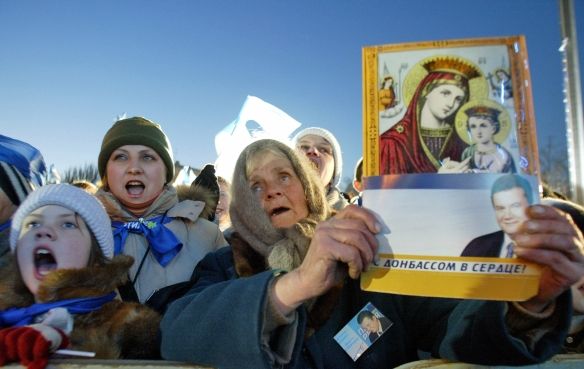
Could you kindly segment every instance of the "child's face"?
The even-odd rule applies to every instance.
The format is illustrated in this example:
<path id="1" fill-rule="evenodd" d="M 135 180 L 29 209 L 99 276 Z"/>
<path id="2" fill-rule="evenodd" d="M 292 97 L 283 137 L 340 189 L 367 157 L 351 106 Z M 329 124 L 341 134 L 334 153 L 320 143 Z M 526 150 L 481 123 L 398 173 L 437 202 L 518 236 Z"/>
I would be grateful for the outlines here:
<path id="1" fill-rule="evenodd" d="M 113 151 L 107 163 L 106 171 L 108 186 L 112 194 L 125 206 L 132 211 L 135 210 L 139 212 L 146 209 L 162 192 L 166 178 L 166 168 L 163 161 L 156 151 L 149 147 L 141 145 L 124 145 Z"/>
<path id="2" fill-rule="evenodd" d="M 40 282 L 52 271 L 57 269 L 86 267 L 89 259 L 91 246 L 91 235 L 84 221 L 70 209 L 56 205 L 47 205 L 34 210 L 24 218 L 19 238 L 17 242 L 16 254 L 19 268 L 24 282 L 32 294 L 36 296 Z"/>
<path id="3" fill-rule="evenodd" d="M 487 119 L 482 117 L 473 117 L 475 116 L 469 118 L 468 123 L 468 128 L 473 142 L 478 143 L 487 143 L 491 142 L 495 133 L 495 128 L 493 124 Z"/>

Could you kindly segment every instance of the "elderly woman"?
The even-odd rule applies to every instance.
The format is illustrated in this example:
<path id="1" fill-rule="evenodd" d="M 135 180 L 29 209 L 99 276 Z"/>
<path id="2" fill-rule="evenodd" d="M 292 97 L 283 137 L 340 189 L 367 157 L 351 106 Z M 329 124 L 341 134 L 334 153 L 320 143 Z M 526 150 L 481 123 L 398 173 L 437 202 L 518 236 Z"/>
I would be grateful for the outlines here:
<path id="1" fill-rule="evenodd" d="M 359 287 L 358 277 L 374 257 L 377 246 L 375 234 L 380 228 L 373 215 L 365 209 L 349 206 L 332 217 L 317 179 L 302 157 L 283 144 L 272 140 L 260 140 L 246 148 L 237 161 L 232 190 L 231 216 L 235 232 L 231 239 L 232 248 L 224 248 L 208 255 L 198 264 L 195 274 L 196 283 L 188 293 L 170 306 L 161 324 L 163 358 L 193 362 L 223 368 L 358 368 L 390 368 L 417 359 L 418 348 L 449 359 L 487 364 L 527 364 L 545 360 L 558 351 L 569 322 L 570 296 L 565 291 L 584 274 L 584 262 L 579 249 L 583 240 L 568 219 L 553 209 L 543 206 L 531 207 L 524 237 L 518 243 L 517 253 L 526 259 L 546 265 L 539 294 L 531 300 L 520 304 L 490 301 L 460 301 L 364 292 Z M 368 301 L 394 323 L 377 341 L 354 362 L 332 338 L 363 308 Z"/>

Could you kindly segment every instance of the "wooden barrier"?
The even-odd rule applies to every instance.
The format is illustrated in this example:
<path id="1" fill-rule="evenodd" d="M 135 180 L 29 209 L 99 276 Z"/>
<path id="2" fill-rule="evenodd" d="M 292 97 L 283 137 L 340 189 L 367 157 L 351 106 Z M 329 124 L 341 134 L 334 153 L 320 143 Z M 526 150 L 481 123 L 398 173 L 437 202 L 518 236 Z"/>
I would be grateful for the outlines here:
<path id="1" fill-rule="evenodd" d="M 49 363 L 46 369 L 154 369 L 158 368 L 187 369 L 211 369 L 213 367 L 190 364 L 179 362 L 159 360 L 161 361 L 151 360 L 147 361 L 143 360 L 108 360 L 86 359 L 54 359 L 49 361 Z M 9 364 L 3 368 L 12 369 L 27 369 L 23 367 L 17 364 Z"/>
<path id="2" fill-rule="evenodd" d="M 425 368 L 437 369 L 516 369 L 520 368 L 525 369 L 584 369 L 584 354 L 563 354 L 554 356 L 550 360 L 540 364 L 529 365 L 525 366 L 487 366 L 456 362 L 450 362 L 440 359 L 432 359 L 416 361 L 399 366 L 394 369 L 427 369 Z"/>

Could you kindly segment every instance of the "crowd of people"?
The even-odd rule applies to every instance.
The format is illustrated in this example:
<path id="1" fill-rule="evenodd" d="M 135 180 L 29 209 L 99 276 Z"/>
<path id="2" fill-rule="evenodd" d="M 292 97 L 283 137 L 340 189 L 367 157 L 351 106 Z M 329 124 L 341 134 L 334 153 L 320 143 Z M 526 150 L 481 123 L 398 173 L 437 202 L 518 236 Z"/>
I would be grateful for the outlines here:
<path id="1" fill-rule="evenodd" d="M 567 200 L 551 199 L 523 208 L 524 222 L 513 231 L 514 255 L 543 267 L 538 293 L 525 302 L 461 300 L 396 295 L 364 291 L 359 287 L 359 277 L 375 257 L 380 224 L 373 213 L 358 205 L 360 201 L 344 197 L 339 188 L 342 165 L 341 146 L 331 132 L 319 127 L 306 128 L 295 135 L 289 143 L 264 138 L 247 146 L 237 159 L 231 183 L 215 175 L 212 164 L 205 167 L 190 187 L 173 186 L 174 158 L 171 143 L 160 125 L 140 116 L 119 120 L 105 133 L 97 160 L 100 183 L 44 184 L 41 177 L 45 167 L 38 149 L 16 139 L 0 147 L 0 366 L 15 361 L 31 368 L 45 368 L 50 357 L 66 349 L 92 352 L 100 359 L 165 359 L 226 368 L 390 368 L 419 359 L 421 350 L 439 358 L 489 365 L 517 365 L 541 362 L 560 352 L 581 352 L 584 340 L 584 305 L 583 208 Z M 367 330 L 372 345 L 354 359 L 332 338 L 356 315 Z M 362 159 L 356 166 L 354 189 L 362 192 Z M 372 303 L 384 316 L 358 313 L 366 303 Z"/>

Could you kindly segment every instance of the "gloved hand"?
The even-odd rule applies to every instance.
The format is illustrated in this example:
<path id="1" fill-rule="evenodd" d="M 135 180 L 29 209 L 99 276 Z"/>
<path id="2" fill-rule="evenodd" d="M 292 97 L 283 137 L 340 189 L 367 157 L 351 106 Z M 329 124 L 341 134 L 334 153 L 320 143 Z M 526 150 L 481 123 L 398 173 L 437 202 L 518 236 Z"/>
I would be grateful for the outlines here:
<path id="1" fill-rule="evenodd" d="M 29 369 L 44 369 L 47 365 L 49 356 L 58 349 L 67 347 L 69 343 L 68 337 L 63 332 L 58 329 L 45 324 L 34 324 L 28 326 L 4 328 L 0 330 L 0 366 L 10 362 L 18 362 Z"/>
<path id="2" fill-rule="evenodd" d="M 209 201 L 205 201 L 208 208 L 209 208 L 210 212 L 208 220 L 212 221 L 214 220 L 216 208 L 219 200 L 220 188 L 215 173 L 215 169 L 213 164 L 207 164 L 201 171 L 200 173 L 191 184 L 191 188 L 202 187 L 209 191 L 210 197 Z"/>

